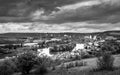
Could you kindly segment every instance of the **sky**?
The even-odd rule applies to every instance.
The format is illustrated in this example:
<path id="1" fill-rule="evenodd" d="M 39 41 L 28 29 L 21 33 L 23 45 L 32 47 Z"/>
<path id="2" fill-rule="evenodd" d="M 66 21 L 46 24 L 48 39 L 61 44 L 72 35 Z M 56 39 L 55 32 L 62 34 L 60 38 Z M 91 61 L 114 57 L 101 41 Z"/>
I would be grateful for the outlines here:
<path id="1" fill-rule="evenodd" d="M 82 33 L 99 32 L 111 30 L 120 30 L 120 0 L 0 0 L 0 33 L 17 32 L 58 32 L 73 32 Z"/>

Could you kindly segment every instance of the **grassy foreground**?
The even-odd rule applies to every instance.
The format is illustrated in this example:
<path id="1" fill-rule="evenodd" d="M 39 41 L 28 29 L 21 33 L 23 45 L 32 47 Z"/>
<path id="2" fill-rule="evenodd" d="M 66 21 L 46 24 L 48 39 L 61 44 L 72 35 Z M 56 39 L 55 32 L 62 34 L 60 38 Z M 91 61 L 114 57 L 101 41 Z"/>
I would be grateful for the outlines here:
<path id="1" fill-rule="evenodd" d="M 120 75 L 120 68 L 119 70 L 109 71 L 101 71 L 97 72 L 83 71 L 73 71 L 75 72 L 71 71 L 67 71 L 67 69 L 65 72 L 65 70 L 61 72 L 61 71 L 52 72 L 45 75 Z"/>
<path id="2" fill-rule="evenodd" d="M 49 70 L 51 71 L 47 70 L 49 71 L 44 74 L 39 74 L 41 73 L 37 74 L 34 74 L 36 73 L 32 72 L 32 69 L 29 74 L 22 74 L 22 71 L 16 72 L 10 75 L 119 75 L 120 75 L 120 67 L 119 69 L 120 65 L 120 55 L 113 55 L 113 56 L 115 59 L 113 65 L 118 68 L 115 69 L 110 71 L 105 70 L 99 71 L 93 71 L 95 67 L 96 69 L 97 64 L 96 66 L 97 62 L 96 64 L 96 58 L 83 59 L 82 61 L 85 62 L 86 62 L 88 63 L 84 66 L 77 66 L 69 68 L 65 69 L 67 68 L 63 68 L 61 67 L 62 68 L 57 68 L 54 70 Z M 14 66 L 16 69 L 16 66 L 13 65 L 15 64 L 10 64 L 11 65 L 12 65 L 13 70 L 14 68 Z M 11 70 L 8 69 L 8 71 L 12 72 L 11 71 Z M 26 58 L 26 53 L 24 57 Z M 19 66 L 22 68 L 23 68 L 25 67 Z M 65 62 L 68 63 L 72 63 L 70 62 Z M 21 65 L 26 66 L 24 64 Z M 78 61 L 80 62 L 82 60 Z M 8 65 L 9 63 L 7 61 Z M 77 61 L 72 61 L 75 62 Z M 26 69 L 26 67 L 24 68 Z M 6 75 L 5 73 L 4 75 Z M 7 74 L 9 75 L 11 74 Z M 31 55 L 30 56 L 31 58 Z M 5 70 L 6 72 L 6 69 Z"/>
<path id="3" fill-rule="evenodd" d="M 92 69 L 96 67 L 96 58 L 93 58 L 89 59 L 84 59 L 86 60 L 83 60 L 87 62 L 87 66 L 81 67 L 77 67 L 70 69 L 62 69 L 56 70 L 45 75 L 120 75 L 120 68 L 115 69 L 112 71 L 104 71 L 106 70 L 98 71 L 91 71 Z M 119 67 L 120 65 L 120 55 L 115 55 L 112 57 L 115 57 L 114 65 L 115 67 Z"/>

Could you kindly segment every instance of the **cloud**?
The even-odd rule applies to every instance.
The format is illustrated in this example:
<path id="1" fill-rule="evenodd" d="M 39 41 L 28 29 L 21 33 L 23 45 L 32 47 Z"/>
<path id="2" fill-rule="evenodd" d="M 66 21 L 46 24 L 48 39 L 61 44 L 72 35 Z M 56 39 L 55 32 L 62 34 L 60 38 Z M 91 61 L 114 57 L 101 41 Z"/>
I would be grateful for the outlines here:
<path id="1" fill-rule="evenodd" d="M 120 21 L 120 0 L 61 0 L 50 0 L 52 1 L 46 0 L 10 0 L 12 1 L 6 0 L 1 0 L 0 6 L 1 6 L 0 8 L 4 10 L 0 10 L 0 13 L 1 17 L 5 17 L 3 18 L 4 19 L 0 18 L 0 22 L 17 22 L 32 21 L 37 22 L 54 23 L 60 24 L 59 23 L 78 22 L 88 22 L 103 23 L 107 23 L 111 22 L 112 23 L 116 23 Z M 22 18 L 23 19 L 18 19 L 18 18 Z M 11 20 L 9 19 L 11 16 Z M 14 20 L 13 18 L 14 16 Z"/>
<path id="2" fill-rule="evenodd" d="M 8 17 L 11 18 L 9 17 L 13 18 L 13 17 L 17 19 L 17 18 L 22 17 L 29 18 L 29 21 L 31 21 L 31 18 L 28 16 L 32 14 L 31 13 L 35 12 L 36 14 L 36 11 L 40 9 L 44 9 L 45 12 L 44 13 L 45 15 L 49 14 L 54 11 L 58 11 L 59 10 L 55 7 L 58 7 L 69 4 L 75 3 L 79 1 L 80 2 L 84 0 L 0 0 L 0 10 L 1 8 L 0 13 L 0 17 L 4 17 L 5 18 L 6 16 L 6 19 L 0 19 L 1 20 L 5 22 L 12 22 L 16 21 L 15 22 L 17 21 L 13 19 L 14 20 L 7 20 Z"/>
<path id="3" fill-rule="evenodd" d="M 119 30 L 120 28 L 120 0 L 10 0 L 0 0 L 0 9 L 3 9 L 1 10 L 0 11 L 0 32 L 95 32 L 109 30 Z"/>
<path id="4" fill-rule="evenodd" d="M 75 22 L 79 22 L 88 21 L 92 22 L 90 21 L 101 23 L 116 23 L 120 21 L 120 0 L 91 0 L 87 1 L 79 2 L 78 3 L 67 5 L 59 7 L 56 7 L 60 10 L 56 12 L 54 11 L 50 14 L 46 16 L 47 15 L 38 15 L 37 14 L 37 19 L 34 19 L 36 16 L 33 16 L 35 17 L 31 19 L 34 21 L 42 21 L 50 23 L 60 23 Z M 45 16 L 46 19 L 40 18 L 43 16 Z M 41 17 L 38 18 L 38 16 L 39 16 Z M 39 12 L 41 12 L 40 10 Z"/>
<path id="5" fill-rule="evenodd" d="M 79 1 L 84 1 L 82 0 L 0 0 L 0 8 L 4 10 L 0 10 L 1 12 L 0 11 L 0 16 L 4 16 L 2 15 L 6 16 L 10 16 L 14 15 L 15 16 L 21 13 L 22 15 L 23 13 L 23 15 L 27 13 L 28 15 L 29 13 L 30 12 L 31 12 L 35 10 L 43 8 L 44 9 L 46 10 L 44 11 L 48 11 L 46 13 L 50 12 L 56 9 L 56 7 L 65 5 L 75 3 Z"/>
<path id="6" fill-rule="evenodd" d="M 100 32 L 108 30 L 119 30 L 120 28 L 120 22 L 115 24 L 108 23 L 100 24 L 92 24 L 84 22 L 78 22 L 72 23 L 74 22 L 70 23 L 56 24 L 48 24 L 39 22 L 35 22 L 21 23 L 15 23 L 9 22 L 7 23 L 0 23 L 0 31 L 1 33 L 5 32 L 3 33 L 8 32 L 57 32 L 55 33 L 60 32 L 70 32 L 85 33 L 96 32 Z"/>

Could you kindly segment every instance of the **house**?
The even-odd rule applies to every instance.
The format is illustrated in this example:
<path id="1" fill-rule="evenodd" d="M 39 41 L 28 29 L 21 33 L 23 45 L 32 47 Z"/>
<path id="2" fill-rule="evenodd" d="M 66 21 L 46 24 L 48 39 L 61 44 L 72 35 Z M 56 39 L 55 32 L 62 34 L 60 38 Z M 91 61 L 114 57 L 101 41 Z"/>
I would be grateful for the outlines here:
<path id="1" fill-rule="evenodd" d="M 87 39 L 92 39 L 92 35 L 90 35 L 88 36 L 83 37 Z"/>
<path id="2" fill-rule="evenodd" d="M 72 51 L 81 50 L 85 49 L 85 45 L 83 44 L 76 44 L 76 45 Z"/>
<path id="3" fill-rule="evenodd" d="M 112 36 L 108 36 L 104 39 L 107 40 L 116 40 L 118 39 Z"/>
<path id="4" fill-rule="evenodd" d="M 61 39 L 53 38 L 52 37 L 51 41 L 61 41 Z"/>
<path id="5" fill-rule="evenodd" d="M 38 43 L 24 43 L 23 46 L 26 47 L 38 47 Z"/>
<path id="6" fill-rule="evenodd" d="M 40 39 L 36 40 L 33 40 L 33 43 L 41 43 L 45 41 L 43 40 L 38 40 Z"/>
<path id="7" fill-rule="evenodd" d="M 41 55 L 46 56 L 47 56 L 51 57 L 52 55 L 50 53 L 50 48 L 42 48 L 44 49 L 39 49 L 37 50 L 39 54 L 38 56 L 43 56 Z"/>
<path id="8" fill-rule="evenodd" d="M 115 41 L 119 43 L 120 43 L 120 40 Z"/>

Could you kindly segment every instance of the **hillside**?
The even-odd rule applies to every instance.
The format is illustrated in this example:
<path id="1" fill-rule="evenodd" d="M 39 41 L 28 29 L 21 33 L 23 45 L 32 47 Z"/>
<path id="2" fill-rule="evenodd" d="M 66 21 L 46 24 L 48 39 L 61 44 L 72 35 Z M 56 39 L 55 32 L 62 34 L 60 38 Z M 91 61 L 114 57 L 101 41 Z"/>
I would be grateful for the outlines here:
<path id="1" fill-rule="evenodd" d="M 67 32 L 63 33 L 8 33 L 0 34 L 0 38 L 22 38 L 31 37 L 38 38 L 42 37 L 43 38 L 56 37 L 64 37 L 62 36 L 66 35 L 74 37 L 77 37 L 89 35 L 93 35 L 104 36 L 111 36 L 120 37 L 120 31 L 106 31 L 104 32 L 89 33 L 75 33 L 69 32 L 65 33 Z"/>

